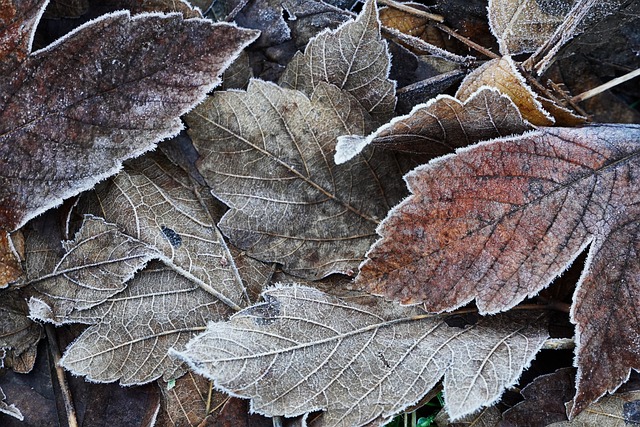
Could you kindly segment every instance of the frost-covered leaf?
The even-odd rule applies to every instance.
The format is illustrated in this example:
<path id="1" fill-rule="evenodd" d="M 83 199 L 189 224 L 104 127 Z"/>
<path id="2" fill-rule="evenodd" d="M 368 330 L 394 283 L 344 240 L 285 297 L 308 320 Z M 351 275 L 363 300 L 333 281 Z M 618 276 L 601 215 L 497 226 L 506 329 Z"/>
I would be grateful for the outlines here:
<path id="1" fill-rule="evenodd" d="M 356 20 L 347 22 L 334 31 L 326 30 L 310 41 L 303 54 L 298 52 L 289 64 L 280 80 L 280 85 L 285 88 L 300 90 L 311 97 L 319 83 L 323 82 L 332 84 L 349 93 L 379 122 L 385 122 L 392 117 L 396 102 L 395 93 L 395 82 L 389 79 L 390 59 L 386 43 L 381 36 L 377 8 L 374 0 L 369 0 Z"/>
<path id="2" fill-rule="evenodd" d="M 574 418 L 568 421 L 566 421 L 548 424 L 549 427 L 624 427 L 636 425 L 640 422 L 640 391 L 631 391 L 633 392 L 617 393 L 604 397 L 599 401 L 590 405 Z M 570 409 L 571 407 L 570 403 L 566 405 Z"/>
<path id="3" fill-rule="evenodd" d="M 104 218 L 108 222 L 116 224 L 128 235 L 152 248 L 164 262 L 229 305 L 238 309 L 249 302 L 230 253 L 204 201 L 212 197 L 206 194 L 206 189 L 197 186 L 182 169 L 174 165 L 159 153 L 151 153 L 126 164 L 122 172 L 98 186 L 80 209 L 84 212 L 89 212 Z"/>
<path id="4" fill-rule="evenodd" d="M 553 0 L 549 1 L 527 0 L 489 0 L 488 13 L 491 30 L 499 42 L 500 52 L 504 55 L 515 55 L 526 52 L 533 52 L 545 42 L 554 32 L 559 25 L 564 21 L 565 14 L 570 10 L 573 0 Z"/>
<path id="5" fill-rule="evenodd" d="M 543 107 L 537 94 L 528 85 L 510 56 L 489 61 L 469 74 L 461 84 L 455 97 L 463 101 L 468 99 L 483 86 L 495 87 L 502 93 L 508 96 L 519 109 L 522 117 L 534 125 L 547 126 L 554 124 L 555 120 Z"/>
<path id="6" fill-rule="evenodd" d="M 168 355 L 169 348 L 181 348 L 210 321 L 219 321 L 231 314 L 231 309 L 195 284 L 156 261 L 130 281 L 124 291 L 106 299 L 103 303 L 84 310 L 76 310 L 63 317 L 50 306 L 51 317 L 61 323 L 81 323 L 92 324 L 66 350 L 61 361 L 62 366 L 77 375 L 83 375 L 89 380 L 99 382 L 110 382 L 118 380 L 121 385 L 131 385 L 149 382 L 162 376 L 166 379 L 176 378 L 184 372 L 180 362 Z M 36 311 L 31 314 L 46 313 L 42 307 L 46 302 L 31 298 L 30 304 Z"/>
<path id="7" fill-rule="evenodd" d="M 525 298 L 536 294 L 566 269 L 577 256 L 589 246 L 588 257 L 574 297 L 572 320 L 576 325 L 576 363 L 578 367 L 576 404 L 573 408 L 574 415 L 607 392 L 615 390 L 628 376 L 631 369 L 640 369 L 639 323 L 640 267 L 637 254 L 640 249 L 640 231 L 638 227 L 640 126 L 599 125 L 583 128 L 545 128 L 516 137 L 499 139 L 463 150 L 420 167 L 405 177 L 413 194 L 393 210 L 377 230 L 383 236 L 368 253 L 357 281 L 372 292 L 410 304 L 425 303 L 427 309 L 436 311 L 451 310 L 475 299 L 481 313 L 493 313 L 511 308 Z"/>
<path id="8" fill-rule="evenodd" d="M 294 285 L 272 288 L 264 293 L 265 301 L 236 314 L 227 322 L 209 324 L 207 331 L 188 343 L 186 351 L 176 353 L 196 371 L 214 380 L 216 386 L 235 395 L 252 399 L 252 411 L 269 415 L 295 416 L 318 410 L 325 410 L 317 426 L 347 426 L 382 425 L 396 413 L 415 403 L 443 377 L 447 412 L 456 419 L 495 401 L 507 387 L 515 383 L 524 367 L 528 365 L 546 338 L 546 331 L 528 316 L 509 317 L 505 315 L 482 319 L 476 324 L 461 328 L 447 325 L 445 316 L 429 316 L 419 310 L 381 302 L 373 307 L 348 303 L 311 288 Z"/>
<path id="9" fill-rule="evenodd" d="M 215 196 L 231 207 L 218 225 L 232 243 L 258 259 L 282 263 L 287 271 L 302 277 L 319 278 L 334 272 L 348 272 L 355 269 L 375 237 L 375 228 L 379 220 L 402 196 L 404 191 L 397 163 L 387 156 L 371 152 L 348 165 L 336 166 L 332 160 L 336 137 L 345 134 L 368 134 L 373 128 L 372 119 L 352 96 L 332 85 L 320 82 L 310 99 L 300 92 L 253 79 L 246 92 L 233 91 L 216 93 L 186 117 L 190 135 L 201 156 L 198 166 Z"/>
<path id="10" fill-rule="evenodd" d="M 116 225 L 106 222 L 100 218 L 88 216 L 73 241 L 63 242 L 65 253 L 50 272 L 28 282 L 39 296 L 38 300 L 46 297 L 48 304 L 36 306 L 46 312 L 35 311 L 37 307 L 31 303 L 31 316 L 56 323 L 63 323 L 68 315 L 77 310 L 84 310 L 99 304 L 125 289 L 127 282 L 152 259 L 159 257 L 158 253 L 152 248 L 140 241 L 123 233 Z"/>
<path id="11" fill-rule="evenodd" d="M 21 292 L 17 290 L 11 290 L 0 293 L 0 366 L 5 367 L 11 367 L 15 372 L 26 373 L 31 370 L 35 361 L 36 347 L 42 335 L 42 326 L 28 318 L 28 307 Z"/>
<path id="12" fill-rule="evenodd" d="M 440 95 L 427 103 L 418 105 L 407 115 L 395 118 L 389 123 L 384 125 L 367 137 L 353 136 L 339 136 L 336 147 L 335 162 L 339 164 L 346 162 L 362 151 L 367 145 L 372 144 L 377 147 L 413 153 L 420 153 L 435 157 L 452 152 L 456 149 L 481 141 L 514 134 L 519 134 L 532 128 L 522 117 L 518 109 L 507 96 L 501 95 L 499 90 L 486 87 L 481 87 L 463 102 L 448 95 Z"/>
<path id="13" fill-rule="evenodd" d="M 4 400 L 6 400 L 6 396 L 1 387 L 0 390 L 0 412 L 18 419 L 18 420 L 23 421 L 24 417 L 19 409 L 13 404 L 9 404 Z"/>
<path id="14" fill-rule="evenodd" d="M 133 16 L 123 11 L 105 15 L 84 25 L 46 48 L 31 53 L 33 34 L 46 1 L 7 1 L 3 1 L 0 22 L 0 172 L 0 229 L 13 230 L 65 199 L 91 187 L 97 182 L 116 172 L 124 159 L 134 157 L 153 148 L 157 141 L 177 133 L 183 127 L 178 117 L 198 103 L 209 90 L 219 82 L 218 75 L 243 47 L 255 39 L 258 34 L 227 24 L 217 24 L 201 19 L 183 19 L 181 14 L 141 14 Z"/>

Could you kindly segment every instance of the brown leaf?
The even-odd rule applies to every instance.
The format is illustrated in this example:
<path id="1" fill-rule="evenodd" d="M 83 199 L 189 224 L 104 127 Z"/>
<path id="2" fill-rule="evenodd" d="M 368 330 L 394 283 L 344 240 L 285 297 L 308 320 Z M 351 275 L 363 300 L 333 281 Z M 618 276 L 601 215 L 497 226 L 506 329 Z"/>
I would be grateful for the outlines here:
<path id="1" fill-rule="evenodd" d="M 357 281 L 373 292 L 410 304 L 424 302 L 429 310 L 442 311 L 461 306 L 474 299 L 482 313 L 493 313 L 508 309 L 547 286 L 589 245 L 589 255 L 574 298 L 572 321 L 577 324 L 576 333 L 578 375 L 576 404 L 573 408 L 574 415 L 608 391 L 613 391 L 626 379 L 631 369 L 640 369 L 640 361 L 637 332 L 640 328 L 637 301 L 640 290 L 636 252 L 638 248 L 636 159 L 640 126 L 601 125 L 584 128 L 545 128 L 517 137 L 500 139 L 460 151 L 457 155 L 444 157 L 418 168 L 405 178 L 413 194 L 392 211 L 377 231 L 383 236 L 370 250 Z"/>
<path id="2" fill-rule="evenodd" d="M 199 102 L 207 91 L 219 82 L 217 76 L 243 47 L 256 38 L 255 32 L 245 31 L 228 24 L 213 24 L 208 20 L 194 19 L 184 20 L 180 14 L 142 14 L 131 17 L 128 12 L 115 12 L 90 22 L 47 47 L 31 53 L 33 32 L 46 1 L 15 1 L 5 0 L 0 17 L 0 68 L 2 97 L 0 102 L 0 226 L 4 231 L 18 228 L 32 218 L 67 198 L 91 187 L 97 182 L 116 172 L 124 159 L 137 156 L 153 147 L 155 142 L 177 133 L 182 126 L 178 117 Z"/>
<path id="3" fill-rule="evenodd" d="M 259 260 L 283 263 L 288 272 L 302 277 L 319 278 L 335 272 L 348 272 L 355 269 L 375 237 L 375 227 L 390 207 L 399 200 L 404 191 L 397 165 L 388 157 L 371 153 L 348 165 L 335 166 L 331 158 L 337 136 L 345 134 L 368 134 L 372 129 L 372 120 L 352 96 L 331 85 L 319 83 L 311 99 L 298 91 L 280 88 L 270 83 L 255 80 L 250 83 L 247 92 L 218 92 L 187 116 L 190 136 L 201 155 L 199 168 L 215 196 L 231 207 L 218 225 L 232 243 Z"/>
<path id="4" fill-rule="evenodd" d="M 499 409 L 495 405 L 483 409 L 479 412 L 474 414 L 468 415 L 456 421 L 451 421 L 445 410 L 440 410 L 434 420 L 435 424 L 439 427 L 496 427 L 501 426 L 500 422 L 502 417 Z"/>
<path id="5" fill-rule="evenodd" d="M 9 233 L 4 230 L 0 230 L 0 288 L 8 286 L 8 284 L 20 278 L 23 273 L 19 258 L 10 236 Z"/>
<path id="6" fill-rule="evenodd" d="M 469 74 L 462 83 L 456 94 L 456 98 L 466 102 L 478 89 L 484 86 L 494 87 L 511 99 L 519 109 L 522 117 L 534 125 L 541 126 L 548 126 L 555 123 L 554 119 L 542 106 L 538 96 L 527 84 L 510 56 L 489 61 Z"/>
<path id="7" fill-rule="evenodd" d="M 18 419 L 18 420 L 23 421 L 24 417 L 19 409 L 13 404 L 9 404 L 5 401 L 6 397 L 1 387 L 0 389 L 0 412 Z"/>
<path id="8" fill-rule="evenodd" d="M 440 95 L 427 103 L 418 105 L 407 115 L 396 118 L 367 137 L 349 136 L 340 136 L 336 146 L 335 163 L 342 164 L 361 152 L 364 147 L 371 144 L 377 147 L 422 154 L 434 157 L 452 152 L 457 148 L 493 138 L 522 133 L 533 128 L 522 117 L 518 109 L 508 97 L 500 94 L 497 89 L 482 86 L 468 98 L 464 103 L 447 95 Z"/>
<path id="9" fill-rule="evenodd" d="M 190 342 L 184 352 L 176 354 L 187 361 L 194 370 L 214 380 L 217 387 L 235 395 L 252 399 L 251 410 L 270 416 L 295 416 L 318 410 L 325 411 L 316 426 L 340 426 L 381 425 L 392 418 L 394 414 L 415 403 L 444 376 L 444 393 L 447 411 L 456 419 L 496 400 L 506 387 L 514 383 L 546 339 L 546 331 L 527 316 L 487 318 L 472 326 L 461 328 L 448 326 L 443 317 L 421 314 L 420 310 L 382 303 L 372 307 L 348 303 L 311 288 L 294 285 L 274 287 L 263 294 L 265 302 L 243 310 L 224 323 L 211 323 L 205 332 Z"/>
<path id="10" fill-rule="evenodd" d="M 40 300 L 32 298 L 29 303 L 32 317 L 42 320 L 54 320 L 59 323 L 80 323 L 93 324 L 67 348 L 60 363 L 66 369 L 77 375 L 82 375 L 95 382 L 112 382 L 118 380 L 121 385 L 132 385 L 150 382 L 162 376 L 167 380 L 181 376 L 184 372 L 182 364 L 168 355 L 169 348 L 182 348 L 197 331 L 203 330 L 208 321 L 225 319 L 232 311 L 198 286 L 158 263 L 153 263 L 128 283 L 125 290 L 108 298 L 102 304 L 82 309 L 78 308 L 70 313 L 58 313 L 48 299 Z M 75 299 L 75 290 L 67 285 L 68 300 Z"/>
<path id="11" fill-rule="evenodd" d="M 559 422 L 547 425 L 551 427 L 625 427 L 631 425 L 637 425 L 640 420 L 640 391 L 635 391 L 631 392 L 619 393 L 604 397 L 599 401 L 590 405 L 574 418 L 569 421 Z M 567 412 L 569 412 L 571 407 L 571 402 L 567 404 Z"/>
<path id="12" fill-rule="evenodd" d="M 574 382 L 575 372 L 574 368 L 562 368 L 551 374 L 540 376 L 520 391 L 524 400 L 503 413 L 503 422 L 502 427 L 516 427 L 520 426 L 535 427 L 543 427 L 555 422 L 567 420 L 565 403 L 571 400 L 575 392 L 575 386 Z"/>
<path id="13" fill-rule="evenodd" d="M 4 291 L 0 297 L 0 362 L 3 367 L 11 367 L 15 372 L 26 373 L 31 371 L 35 362 L 36 348 L 39 341 L 42 336 L 42 327 L 27 317 L 28 313 L 28 308 L 22 294 L 18 291 Z"/>
<path id="14" fill-rule="evenodd" d="M 107 221 L 118 225 L 124 233 L 150 248 L 162 261 L 230 306 L 239 309 L 249 302 L 247 295 L 230 253 L 203 199 L 212 198 L 205 189 L 192 182 L 187 173 L 170 162 L 161 153 L 151 153 L 126 164 L 122 172 L 96 187 L 95 191 L 82 200 L 81 212 L 99 215 Z M 113 244 L 106 242 L 105 247 L 118 248 Z"/>
<path id="15" fill-rule="evenodd" d="M 160 381 L 160 386 L 163 398 L 162 403 L 161 412 L 155 425 L 157 427 L 198 426 L 204 421 L 207 416 L 206 410 L 209 391 L 209 381 L 203 377 L 188 373 L 175 381 L 175 385 L 170 386 Z M 228 397 L 222 393 L 216 392 L 212 399 L 212 409 L 222 404 Z"/>
<path id="16" fill-rule="evenodd" d="M 309 42 L 304 53 L 297 53 L 287 67 L 280 80 L 280 87 L 299 90 L 311 97 L 319 83 L 323 82 L 332 84 L 352 95 L 373 118 L 384 123 L 392 117 L 396 102 L 395 93 L 395 82 L 389 79 L 390 62 L 386 42 L 382 40 L 375 0 L 369 0 L 355 21 L 349 21 L 334 31 L 324 31 Z"/>

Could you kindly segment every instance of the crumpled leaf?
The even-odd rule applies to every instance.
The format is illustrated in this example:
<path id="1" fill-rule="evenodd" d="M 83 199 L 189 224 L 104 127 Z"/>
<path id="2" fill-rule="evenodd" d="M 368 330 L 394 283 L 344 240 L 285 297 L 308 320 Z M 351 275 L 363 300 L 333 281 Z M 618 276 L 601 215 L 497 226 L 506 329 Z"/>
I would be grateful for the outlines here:
<path id="1" fill-rule="evenodd" d="M 195 19 L 184 20 L 180 14 L 142 14 L 131 17 L 128 12 L 114 12 L 86 24 L 44 49 L 31 53 L 33 33 L 46 1 L 5 1 L 0 22 L 0 76 L 0 112 L 0 228 L 11 231 L 70 196 L 77 194 L 117 171 L 124 159 L 137 156 L 153 147 L 156 141 L 178 133 L 182 126 L 178 117 L 198 103 L 209 90 L 219 82 L 217 76 L 243 47 L 255 39 L 258 34 L 227 24 L 214 24 L 207 20 Z M 159 43 L 162 39 L 172 43 Z"/>
<path id="2" fill-rule="evenodd" d="M 41 307 L 46 313 L 36 315 L 31 306 L 31 315 L 58 323 L 62 323 L 66 316 L 77 310 L 85 310 L 102 303 L 107 299 L 124 290 L 128 281 L 152 259 L 160 257 L 158 253 L 142 242 L 120 231 L 118 226 L 106 222 L 100 218 L 88 216 L 73 241 L 63 242 L 65 253 L 52 270 L 47 274 L 33 279 L 29 283 L 40 299 L 46 297 L 51 303 Z"/>
<path id="3" fill-rule="evenodd" d="M 163 376 L 165 380 L 178 377 L 184 373 L 181 363 L 168 355 L 168 348 L 182 348 L 190 338 L 208 322 L 226 318 L 232 310 L 197 285 L 158 263 L 153 263 L 129 281 L 125 290 L 88 309 L 77 309 L 68 314 L 56 312 L 47 300 L 40 300 L 32 297 L 29 303 L 32 317 L 45 321 L 53 321 L 57 323 L 81 323 L 92 324 L 65 351 L 60 363 L 66 369 L 77 375 L 84 375 L 89 381 L 102 382 L 112 382 L 118 380 L 122 386 L 146 383 Z"/>
<path id="4" fill-rule="evenodd" d="M 496 87 L 500 92 L 508 96 L 520 110 L 522 117 L 534 125 L 541 126 L 548 126 L 554 124 L 555 120 L 543 107 L 540 102 L 539 97 L 527 84 L 510 56 L 489 61 L 475 70 L 467 76 L 456 93 L 456 98 L 465 101 L 481 87 L 486 86 Z"/>
<path id="5" fill-rule="evenodd" d="M 615 390 L 628 376 L 631 369 L 640 369 L 640 349 L 638 345 L 637 298 L 640 288 L 638 269 L 637 190 L 636 172 L 640 126 L 599 125 L 583 128 L 545 128 L 516 137 L 500 139 L 459 151 L 456 155 L 444 157 L 418 168 L 405 177 L 413 194 L 393 210 L 377 230 L 383 236 L 368 253 L 357 281 L 370 291 L 409 304 L 425 303 L 426 309 L 436 311 L 451 310 L 475 299 L 481 313 L 493 313 L 511 308 L 528 296 L 533 296 L 564 271 L 585 248 L 589 247 L 588 257 L 574 297 L 572 320 L 576 325 L 576 363 L 578 367 L 576 403 L 572 410 L 573 416 L 607 392 Z"/>
<path id="6" fill-rule="evenodd" d="M 232 243 L 254 257 L 264 261 L 281 262 L 288 272 L 302 277 L 319 278 L 335 272 L 348 272 L 355 268 L 375 237 L 374 231 L 378 221 L 403 194 L 399 168 L 387 157 L 372 153 L 346 166 L 335 166 L 331 158 L 336 138 L 343 134 L 367 134 L 373 129 L 372 120 L 353 97 L 331 85 L 319 83 L 310 100 L 299 91 L 280 88 L 270 83 L 252 80 L 246 92 L 218 92 L 186 117 L 190 135 L 201 156 L 198 166 L 215 196 L 231 208 L 220 221 L 219 227 Z"/>
<path id="7" fill-rule="evenodd" d="M 415 153 L 422 153 L 434 157 L 452 152 L 457 148 L 497 137 L 521 133 L 532 128 L 522 117 L 518 109 L 508 97 L 500 94 L 499 90 L 482 86 L 464 102 L 447 95 L 440 95 L 425 104 L 418 105 L 407 115 L 395 118 L 389 123 L 384 125 L 367 137 L 351 136 L 340 136 L 336 146 L 335 163 L 340 164 L 351 159 L 369 144 L 382 148 Z"/>
<path id="8" fill-rule="evenodd" d="M 252 411 L 271 416 L 295 416 L 318 410 L 326 411 L 315 425 L 343 426 L 382 425 L 396 413 L 415 403 L 444 376 L 444 391 L 447 411 L 456 419 L 498 399 L 505 387 L 514 383 L 547 337 L 544 328 L 530 324 L 526 316 L 485 318 L 475 325 L 464 328 L 448 326 L 443 317 L 427 315 L 417 309 L 382 303 L 374 307 L 348 303 L 311 288 L 295 285 L 274 287 L 263 294 L 265 302 L 239 312 L 227 322 L 210 324 L 205 332 L 190 342 L 184 352 L 175 352 L 196 371 L 212 379 L 217 387 L 235 395 L 252 399 Z"/>
<path id="9" fill-rule="evenodd" d="M 496 427 L 501 426 L 500 422 L 502 418 L 500 410 L 495 405 L 482 409 L 480 412 L 468 415 L 456 421 L 452 421 L 445 410 L 440 410 L 434 420 L 436 426 L 439 427 Z"/>
<path id="10" fill-rule="evenodd" d="M 239 309 L 249 302 L 240 277 L 235 267 L 230 253 L 205 204 L 206 190 L 197 186 L 182 169 L 174 165 L 159 153 L 151 153 L 126 164 L 122 172 L 98 186 L 90 197 L 86 198 L 82 211 L 97 215 L 121 227 L 123 232 L 152 249 L 162 261 L 232 307 Z M 107 242 L 105 247 L 115 247 Z"/>
<path id="11" fill-rule="evenodd" d="M 395 93 L 395 82 L 389 79 L 390 61 L 386 43 L 381 37 L 379 20 L 375 1 L 371 0 L 366 3 L 364 8 L 355 21 L 349 21 L 333 31 L 327 30 L 321 33 L 309 42 L 304 53 L 297 53 L 287 67 L 280 80 L 280 87 L 299 90 L 311 97 L 320 82 L 330 83 L 351 94 L 373 118 L 384 123 L 392 117 L 396 102 Z"/>
<path id="12" fill-rule="evenodd" d="M 19 409 L 13 404 L 9 405 L 6 401 L 5 403 L 6 397 L 5 393 L 2 390 L 0 387 L 0 412 L 11 416 L 18 419 L 18 420 L 23 421 L 24 417 Z"/>

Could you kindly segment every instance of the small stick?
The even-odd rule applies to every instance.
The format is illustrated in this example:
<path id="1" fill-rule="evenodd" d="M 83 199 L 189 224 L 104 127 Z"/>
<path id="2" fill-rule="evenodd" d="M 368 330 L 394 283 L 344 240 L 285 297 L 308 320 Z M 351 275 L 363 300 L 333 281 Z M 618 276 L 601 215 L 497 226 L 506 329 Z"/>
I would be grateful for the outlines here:
<path id="1" fill-rule="evenodd" d="M 435 21 L 439 23 L 444 22 L 444 17 L 440 15 L 434 14 L 417 9 L 412 7 L 405 4 L 399 3 L 393 0 L 378 0 L 377 3 L 388 6 L 401 11 L 411 14 L 415 16 L 424 18 Z"/>
<path id="2" fill-rule="evenodd" d="M 425 41 L 419 38 L 407 35 L 394 28 L 383 26 L 381 28 L 383 34 L 388 37 L 395 39 L 406 44 L 412 48 L 424 52 L 426 52 L 434 56 L 440 57 L 459 64 L 467 65 L 476 59 L 470 56 L 464 57 L 449 52 Z"/>
<path id="3" fill-rule="evenodd" d="M 64 371 L 59 363 L 61 359 L 60 350 L 57 342 L 55 330 L 51 324 L 46 324 L 45 329 L 51 352 L 54 362 L 57 377 L 61 390 L 67 416 L 69 427 L 78 427 L 77 419 L 72 397 Z"/>
<path id="4" fill-rule="evenodd" d="M 434 26 L 449 35 L 455 38 L 466 45 L 475 50 L 492 59 L 496 59 L 500 58 L 500 56 L 492 52 L 484 47 L 457 33 L 457 32 L 445 25 L 440 23 L 438 23 Z"/>
<path id="5" fill-rule="evenodd" d="M 615 86 L 623 83 L 636 77 L 640 76 L 640 69 L 635 70 L 615 79 L 580 94 L 570 99 L 574 102 L 581 102 L 601 93 L 610 89 Z"/>
<path id="6" fill-rule="evenodd" d="M 575 340 L 572 338 L 551 338 L 546 340 L 543 344 L 542 349 L 545 350 L 570 350 L 575 348 Z"/>

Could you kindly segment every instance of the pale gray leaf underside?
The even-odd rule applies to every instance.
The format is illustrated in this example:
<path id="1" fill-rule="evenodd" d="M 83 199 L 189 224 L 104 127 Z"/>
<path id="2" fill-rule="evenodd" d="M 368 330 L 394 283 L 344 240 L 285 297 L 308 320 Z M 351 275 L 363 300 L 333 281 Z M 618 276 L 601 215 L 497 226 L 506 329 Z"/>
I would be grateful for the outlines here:
<path id="1" fill-rule="evenodd" d="M 121 173 L 97 187 L 94 193 L 97 199 L 93 204 L 89 198 L 82 208 L 122 227 L 124 232 L 151 247 L 165 263 L 235 309 L 246 306 L 248 299 L 231 255 L 207 208 L 194 191 L 194 185 L 184 171 L 171 163 L 161 153 L 152 153 L 127 163 Z"/>
<path id="2" fill-rule="evenodd" d="M 447 326 L 444 316 L 428 316 L 418 310 L 381 302 L 375 307 L 350 304 L 311 288 L 295 285 L 277 287 L 264 292 L 265 302 L 246 309 L 232 317 L 228 323 L 211 323 L 205 332 L 190 342 L 185 352 L 177 353 L 196 371 L 214 380 L 217 387 L 238 396 L 252 399 L 251 410 L 270 416 L 295 416 L 318 410 L 325 411 L 317 426 L 340 426 L 382 425 L 395 414 L 416 403 L 444 376 L 444 391 L 447 412 L 454 418 L 459 418 L 497 400 L 505 388 L 515 383 L 522 371 L 532 360 L 548 335 L 543 327 L 531 325 L 526 316 L 496 316 L 481 319 L 477 324 L 463 328 Z"/>
<path id="3" fill-rule="evenodd" d="M 84 375 L 89 381 L 102 382 L 119 381 L 121 385 L 132 385 L 150 382 L 162 376 L 166 380 L 178 377 L 184 373 L 182 363 L 168 354 L 169 348 L 181 348 L 210 321 L 219 321 L 226 318 L 231 313 L 230 309 L 194 283 L 159 263 L 154 262 L 130 281 L 124 291 L 108 299 L 103 303 L 87 310 L 77 310 L 65 318 L 69 322 L 94 324 L 86 330 L 66 350 L 61 361 L 61 366 L 77 375 Z"/>

